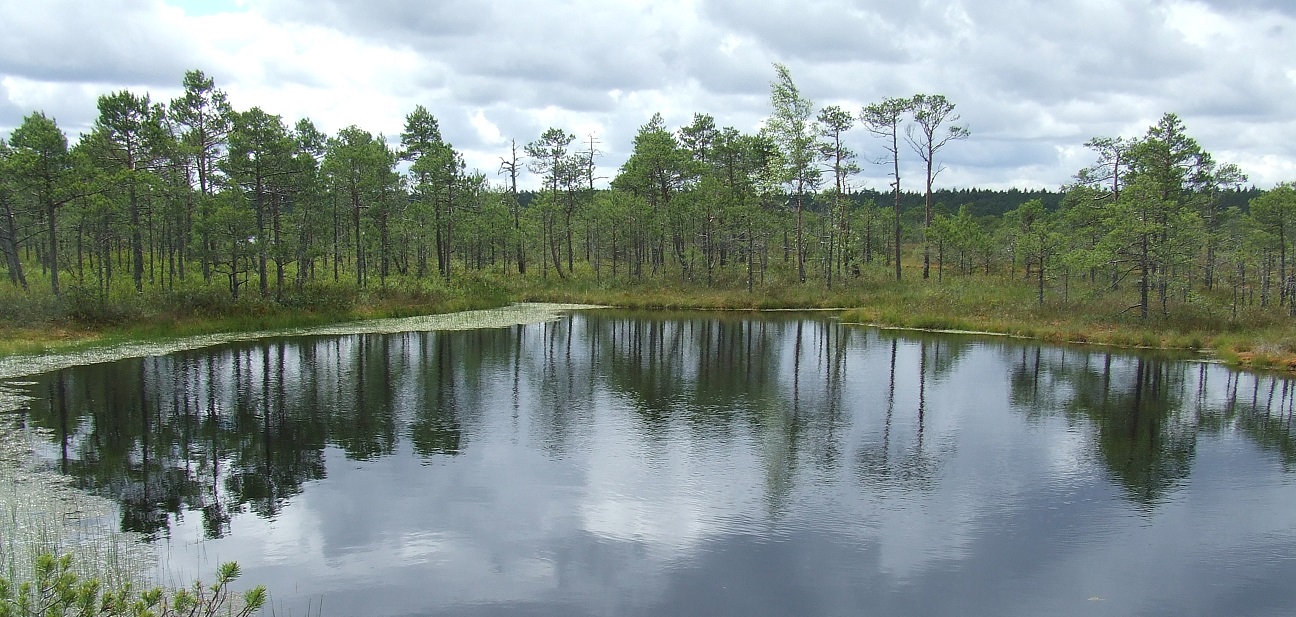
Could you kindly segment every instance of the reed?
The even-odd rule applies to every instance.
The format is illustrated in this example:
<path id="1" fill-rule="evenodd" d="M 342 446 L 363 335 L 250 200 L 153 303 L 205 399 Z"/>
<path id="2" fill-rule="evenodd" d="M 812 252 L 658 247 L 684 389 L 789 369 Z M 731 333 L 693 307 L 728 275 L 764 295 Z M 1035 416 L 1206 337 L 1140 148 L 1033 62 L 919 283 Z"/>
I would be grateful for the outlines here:
<path id="1" fill-rule="evenodd" d="M 109 500 L 91 495 L 72 487 L 69 479 L 53 470 L 40 467 L 33 454 L 39 438 L 30 431 L 16 427 L 5 417 L 0 417 L 0 491 L 0 576 L 16 585 L 34 581 L 37 573 L 34 568 L 41 555 L 76 554 L 71 571 L 81 579 L 98 581 L 104 586 L 115 589 L 129 586 L 141 589 L 155 560 L 154 550 L 135 534 L 115 531 L 113 523 L 116 506 Z M 0 394 L 0 404 L 12 404 L 16 399 L 14 393 Z"/>

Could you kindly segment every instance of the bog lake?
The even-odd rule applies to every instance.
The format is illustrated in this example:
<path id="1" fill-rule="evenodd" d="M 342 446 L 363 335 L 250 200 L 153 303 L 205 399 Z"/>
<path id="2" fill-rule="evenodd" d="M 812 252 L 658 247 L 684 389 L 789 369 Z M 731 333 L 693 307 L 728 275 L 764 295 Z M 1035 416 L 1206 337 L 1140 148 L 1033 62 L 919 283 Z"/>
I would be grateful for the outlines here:
<path id="1" fill-rule="evenodd" d="M 1166 354 L 1044 345 L 1002 338 L 880 330 L 841 323 L 828 313 L 640 313 L 600 309 L 452 329 L 377 327 L 365 331 L 321 330 L 158 349 L 105 361 L 53 363 L 0 384 L 24 397 L 7 419 L 41 432 L 34 451 L 44 466 L 115 505 L 103 524 L 139 535 L 156 548 L 158 577 L 181 582 L 212 572 L 217 561 L 239 561 L 245 582 L 268 586 L 274 615 L 376 615 L 1289 615 L 1296 605 L 1296 382 Z"/>

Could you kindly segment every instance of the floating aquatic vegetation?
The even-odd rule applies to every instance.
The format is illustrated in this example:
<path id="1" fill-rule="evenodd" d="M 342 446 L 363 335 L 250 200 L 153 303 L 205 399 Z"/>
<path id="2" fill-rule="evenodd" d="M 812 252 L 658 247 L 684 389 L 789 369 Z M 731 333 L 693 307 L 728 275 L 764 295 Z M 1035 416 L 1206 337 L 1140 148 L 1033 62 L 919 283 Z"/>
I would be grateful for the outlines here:
<path id="1" fill-rule="evenodd" d="M 8 413 L 22 409 L 28 397 L 16 388 L 27 384 L 14 378 L 82 365 L 128 358 L 160 355 L 225 343 L 272 337 L 459 330 L 506 327 L 546 322 L 560 318 L 567 311 L 600 307 L 571 304 L 520 303 L 502 308 L 403 318 L 382 319 L 318 327 L 194 336 L 163 342 L 130 343 L 81 351 L 33 356 L 16 356 L 0 359 L 0 408 L 0 575 L 17 584 L 30 579 L 37 555 L 75 553 L 74 569 L 83 579 L 94 578 L 108 585 L 131 582 L 137 589 L 158 558 L 154 546 L 144 543 L 140 535 L 115 531 L 113 519 L 118 507 L 111 501 L 76 489 L 69 478 L 41 465 L 35 451 L 44 435 L 11 421 Z"/>
<path id="2" fill-rule="evenodd" d="M 21 429 L 8 421 L 0 424 L 0 575 L 18 584 L 33 577 L 32 566 L 40 554 L 75 553 L 73 570 L 84 579 L 95 579 L 114 588 L 128 582 L 138 588 L 154 562 L 153 549 L 136 534 L 115 531 L 111 518 L 117 511 L 116 505 L 108 499 L 91 495 L 72 486 L 69 478 L 39 465 L 33 453 L 37 440 L 42 437 L 36 431 Z M 0 405 L 11 405 L 18 401 L 16 393 L 0 388 Z"/>
<path id="3" fill-rule="evenodd" d="M 518 303 L 501 308 L 402 318 L 383 319 L 352 323 L 308 328 L 294 331 L 289 334 L 322 335 L 334 335 L 378 333 L 382 334 L 419 331 L 444 331 L 497 328 L 546 322 L 558 319 L 563 313 L 573 310 L 599 308 L 591 305 L 535 303 Z"/>
<path id="4" fill-rule="evenodd" d="M 602 307 L 576 304 L 518 303 L 506 307 L 444 314 L 370 320 L 315 327 L 228 333 L 194 336 L 161 342 L 128 343 L 74 352 L 0 358 L 0 380 L 47 372 L 67 367 L 113 361 L 125 358 L 155 356 L 226 343 L 273 337 L 364 334 L 373 333 L 384 334 L 418 331 L 443 331 L 494 328 L 533 324 L 556 320 L 569 311 Z"/>

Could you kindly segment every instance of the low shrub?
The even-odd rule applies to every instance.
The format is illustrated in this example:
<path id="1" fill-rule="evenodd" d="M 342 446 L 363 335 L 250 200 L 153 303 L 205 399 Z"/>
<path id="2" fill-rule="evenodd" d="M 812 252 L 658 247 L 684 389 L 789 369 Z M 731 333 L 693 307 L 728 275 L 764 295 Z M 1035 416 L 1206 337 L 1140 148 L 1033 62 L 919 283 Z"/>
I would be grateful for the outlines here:
<path id="1" fill-rule="evenodd" d="M 159 617 L 215 617 L 219 615 L 247 617 L 265 605 L 267 597 L 265 588 L 259 585 L 239 596 L 232 595 L 229 585 L 241 574 L 238 565 L 233 562 L 224 563 L 218 569 L 215 583 L 209 587 L 198 581 L 189 588 L 166 590 L 159 587 L 137 591 L 128 584 L 117 586 L 106 586 L 96 579 L 84 579 L 72 571 L 72 554 L 57 557 L 45 552 L 37 557 L 33 566 L 32 580 L 15 585 L 8 578 L 0 577 L 0 617 L 68 617 L 72 616 L 137 617 L 148 615 Z"/>
<path id="2" fill-rule="evenodd" d="M 293 287 L 285 290 L 278 303 L 283 307 L 292 310 L 299 310 L 327 314 L 348 314 L 355 309 L 357 298 L 354 287 L 330 282 L 311 282 L 298 287 Z"/>
<path id="3" fill-rule="evenodd" d="M 109 295 L 105 295 L 96 290 L 74 286 L 64 289 L 58 305 L 62 317 L 84 325 L 97 326 L 110 326 L 126 323 L 141 317 L 143 304 L 137 298 L 132 302 Z"/>

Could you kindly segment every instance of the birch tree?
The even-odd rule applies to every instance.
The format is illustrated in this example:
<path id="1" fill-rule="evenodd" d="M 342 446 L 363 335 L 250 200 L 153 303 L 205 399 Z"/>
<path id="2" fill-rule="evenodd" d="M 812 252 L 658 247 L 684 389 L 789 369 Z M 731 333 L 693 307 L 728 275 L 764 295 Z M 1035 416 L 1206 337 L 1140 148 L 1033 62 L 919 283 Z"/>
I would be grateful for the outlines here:
<path id="1" fill-rule="evenodd" d="M 792 80 L 790 72 L 786 65 L 775 63 L 776 79 L 771 84 L 771 104 L 774 111 L 765 124 L 764 129 L 778 147 L 781 156 L 776 161 L 776 176 L 790 191 L 795 205 L 796 221 L 796 249 L 798 277 L 801 282 L 805 282 L 805 249 L 803 239 L 803 215 L 805 195 L 818 187 L 822 173 L 816 164 L 819 154 L 818 128 L 813 118 L 814 103 L 802 95 Z"/>

